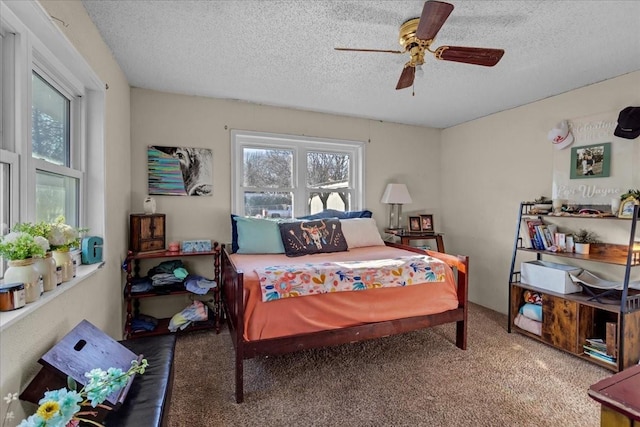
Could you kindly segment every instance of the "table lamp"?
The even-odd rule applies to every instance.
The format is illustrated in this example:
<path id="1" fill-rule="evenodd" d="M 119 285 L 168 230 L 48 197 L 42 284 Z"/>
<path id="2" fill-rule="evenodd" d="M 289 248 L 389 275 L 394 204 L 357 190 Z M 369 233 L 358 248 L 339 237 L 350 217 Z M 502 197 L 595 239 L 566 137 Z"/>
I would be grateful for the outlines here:
<path id="1" fill-rule="evenodd" d="M 388 229 L 396 230 L 402 228 L 401 226 L 402 204 L 412 203 L 411 197 L 405 184 L 393 183 L 388 183 L 386 189 L 381 199 L 381 203 L 390 204 L 389 221 Z"/>

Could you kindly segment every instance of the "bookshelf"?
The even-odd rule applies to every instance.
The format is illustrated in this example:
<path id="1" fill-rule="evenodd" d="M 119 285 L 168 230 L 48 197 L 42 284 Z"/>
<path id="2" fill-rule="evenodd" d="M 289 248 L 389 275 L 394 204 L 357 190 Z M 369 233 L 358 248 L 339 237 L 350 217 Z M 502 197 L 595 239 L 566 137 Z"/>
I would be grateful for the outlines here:
<path id="1" fill-rule="evenodd" d="M 637 225 L 640 215 L 640 207 L 636 204 L 632 218 L 622 219 L 615 217 L 593 217 L 592 229 L 604 224 L 599 221 L 627 221 L 629 233 L 629 245 L 606 243 L 593 245 L 590 253 L 559 252 L 526 246 L 531 240 L 522 236 L 527 227 L 521 226 L 529 217 L 542 224 L 551 224 L 546 215 L 537 214 L 530 203 L 522 202 L 520 206 L 514 240 L 510 271 L 509 288 L 508 333 L 516 332 L 545 343 L 616 372 L 637 364 L 640 359 L 640 304 L 640 292 L 629 288 L 632 269 L 640 266 L 639 254 L 633 252 L 634 242 L 639 240 Z M 527 253 L 535 256 L 535 260 L 569 264 L 576 260 L 621 266 L 624 272 L 621 277 L 622 289 L 603 291 L 583 286 L 583 292 L 567 294 L 554 292 L 544 287 L 537 287 L 522 282 L 519 261 L 523 261 Z M 528 292 L 534 292 L 541 297 L 542 315 L 539 335 L 516 324 L 519 311 L 523 305 Z M 563 221 L 586 217 L 577 215 L 563 217 Z M 603 341 L 595 352 L 593 343 Z"/>

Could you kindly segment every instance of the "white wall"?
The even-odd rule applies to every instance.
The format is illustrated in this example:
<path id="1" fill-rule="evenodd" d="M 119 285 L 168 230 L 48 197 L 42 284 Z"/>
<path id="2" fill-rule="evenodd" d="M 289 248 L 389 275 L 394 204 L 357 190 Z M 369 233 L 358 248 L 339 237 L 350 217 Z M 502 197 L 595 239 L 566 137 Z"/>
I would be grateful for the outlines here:
<path id="1" fill-rule="evenodd" d="M 470 256 L 470 300 L 506 314 L 507 308 L 509 269 L 520 201 L 532 200 L 542 195 L 551 196 L 553 152 L 552 144 L 546 139 L 547 133 L 558 121 L 612 111 L 619 111 L 628 105 L 640 106 L 640 71 L 616 78 L 450 128 L 442 132 L 442 154 L 443 172 L 441 181 L 442 209 L 447 219 L 445 230 L 448 251 L 463 253 Z M 637 171 L 640 166 L 640 140 L 636 140 L 637 147 L 634 153 L 635 175 L 628 188 L 640 188 L 640 176 Z M 591 264 L 588 269 L 602 270 L 602 266 Z"/>
<path id="2" fill-rule="evenodd" d="M 106 231 L 108 245 L 105 250 L 106 265 L 93 276 L 4 330 L 0 335 L 0 394 L 5 397 L 8 393 L 21 392 L 39 369 L 38 359 L 82 320 L 86 319 L 113 337 L 120 340 L 122 332 L 122 279 L 120 266 L 127 249 L 127 212 L 129 208 L 131 184 L 129 150 L 130 146 L 130 89 L 126 78 L 79 1 L 41 1 L 47 13 L 66 22 L 68 27 L 59 26 L 101 79 L 109 85 L 106 95 L 105 152 L 106 188 Z M 22 407 L 32 410 L 31 404 L 21 403 L 11 407 L 18 421 L 23 417 Z M 0 416 L 6 414 L 6 403 L 3 399 L 0 403 Z"/>

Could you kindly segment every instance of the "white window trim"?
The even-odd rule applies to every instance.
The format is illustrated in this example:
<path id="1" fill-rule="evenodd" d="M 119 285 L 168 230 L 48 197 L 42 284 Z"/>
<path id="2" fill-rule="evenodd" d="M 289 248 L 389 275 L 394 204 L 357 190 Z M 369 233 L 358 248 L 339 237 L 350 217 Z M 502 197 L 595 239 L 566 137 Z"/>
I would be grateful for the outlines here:
<path id="1" fill-rule="evenodd" d="M 106 189 L 104 157 L 105 148 L 104 129 L 106 93 L 105 85 L 37 1 L 10 1 L 0 0 L 0 18 L 15 48 L 14 52 L 3 52 L 3 56 L 11 54 L 15 64 L 7 77 L 3 74 L 3 86 L 16 88 L 15 93 L 4 93 L 2 109 L 6 118 L 11 111 L 22 112 L 9 117 L 9 122 L 5 122 L 3 130 L 7 150 L 11 150 L 11 161 L 19 164 L 19 180 L 28 180 L 26 188 L 35 193 L 35 170 L 39 159 L 22 159 L 21 150 L 21 144 L 13 146 L 12 141 L 30 141 L 31 97 L 29 90 L 34 57 L 36 65 L 49 65 L 67 77 L 55 76 L 59 83 L 66 87 L 70 94 L 81 95 L 72 88 L 82 88 L 82 100 L 86 116 L 73 117 L 84 125 L 71 130 L 79 133 L 88 142 L 84 144 L 86 152 L 78 152 L 72 160 L 76 173 L 85 173 L 84 184 L 80 189 L 81 200 L 79 216 L 82 226 L 89 228 L 91 234 L 105 237 L 103 253 L 107 253 L 108 239 L 105 233 Z M 47 292 L 36 301 L 18 310 L 0 313 L 0 331 L 28 315 L 39 307 L 60 296 L 98 271 L 104 263 L 78 266 L 76 278 L 59 286 L 53 291 Z M 12 223 L 34 221 L 35 206 L 29 206 L 34 194 L 20 194 L 19 203 L 12 203 Z M 3 162 L 5 151 L 0 151 Z M 74 110 L 70 114 L 82 114 Z"/>
<path id="2" fill-rule="evenodd" d="M 345 140 L 269 133 L 239 130 L 231 130 L 231 159 L 232 171 L 231 184 L 231 199 L 232 213 L 244 213 L 244 198 L 239 197 L 242 193 L 243 178 L 242 173 L 243 149 L 248 147 L 255 148 L 280 148 L 294 151 L 293 167 L 294 181 L 293 196 L 295 200 L 306 200 L 306 186 L 296 185 L 296 178 L 302 174 L 306 174 L 306 170 L 300 170 L 300 165 L 305 163 L 304 158 L 308 151 L 342 152 L 351 154 L 353 160 L 350 175 L 354 189 L 361 191 L 353 191 L 352 210 L 360 210 L 365 208 L 365 180 L 364 174 L 365 152 L 365 143 L 361 141 Z M 294 217 L 301 216 L 309 213 L 304 211 L 306 204 L 296 203 L 294 209 Z"/>

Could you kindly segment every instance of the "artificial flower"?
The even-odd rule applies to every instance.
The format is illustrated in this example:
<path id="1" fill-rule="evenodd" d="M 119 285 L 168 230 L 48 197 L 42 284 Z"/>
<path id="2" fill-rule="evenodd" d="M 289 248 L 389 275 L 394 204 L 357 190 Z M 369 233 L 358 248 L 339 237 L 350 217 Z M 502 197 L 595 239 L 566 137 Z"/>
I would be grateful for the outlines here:
<path id="1" fill-rule="evenodd" d="M 89 410 L 84 412 L 83 407 L 90 406 L 94 408 L 103 403 L 110 394 L 119 390 L 125 386 L 132 375 L 144 373 L 148 363 L 145 358 L 141 361 L 133 360 L 129 369 L 125 372 L 117 368 L 109 368 L 106 372 L 101 369 L 94 369 L 83 375 L 90 381 L 79 391 L 71 390 L 64 388 L 45 392 L 44 396 L 39 402 L 39 406 L 36 412 L 20 423 L 17 427 L 77 427 L 81 421 L 96 426 L 103 426 L 88 416 L 95 416 L 96 412 Z M 68 382 L 70 388 L 74 388 L 77 384 L 69 377 Z"/>
<path id="2" fill-rule="evenodd" d="M 54 222 L 50 224 L 50 229 L 48 235 L 46 236 L 51 246 L 52 250 L 64 251 L 68 251 L 71 247 L 75 247 L 79 246 L 79 230 L 70 226 L 70 225 L 64 223 L 65 219 L 60 215 Z"/>

